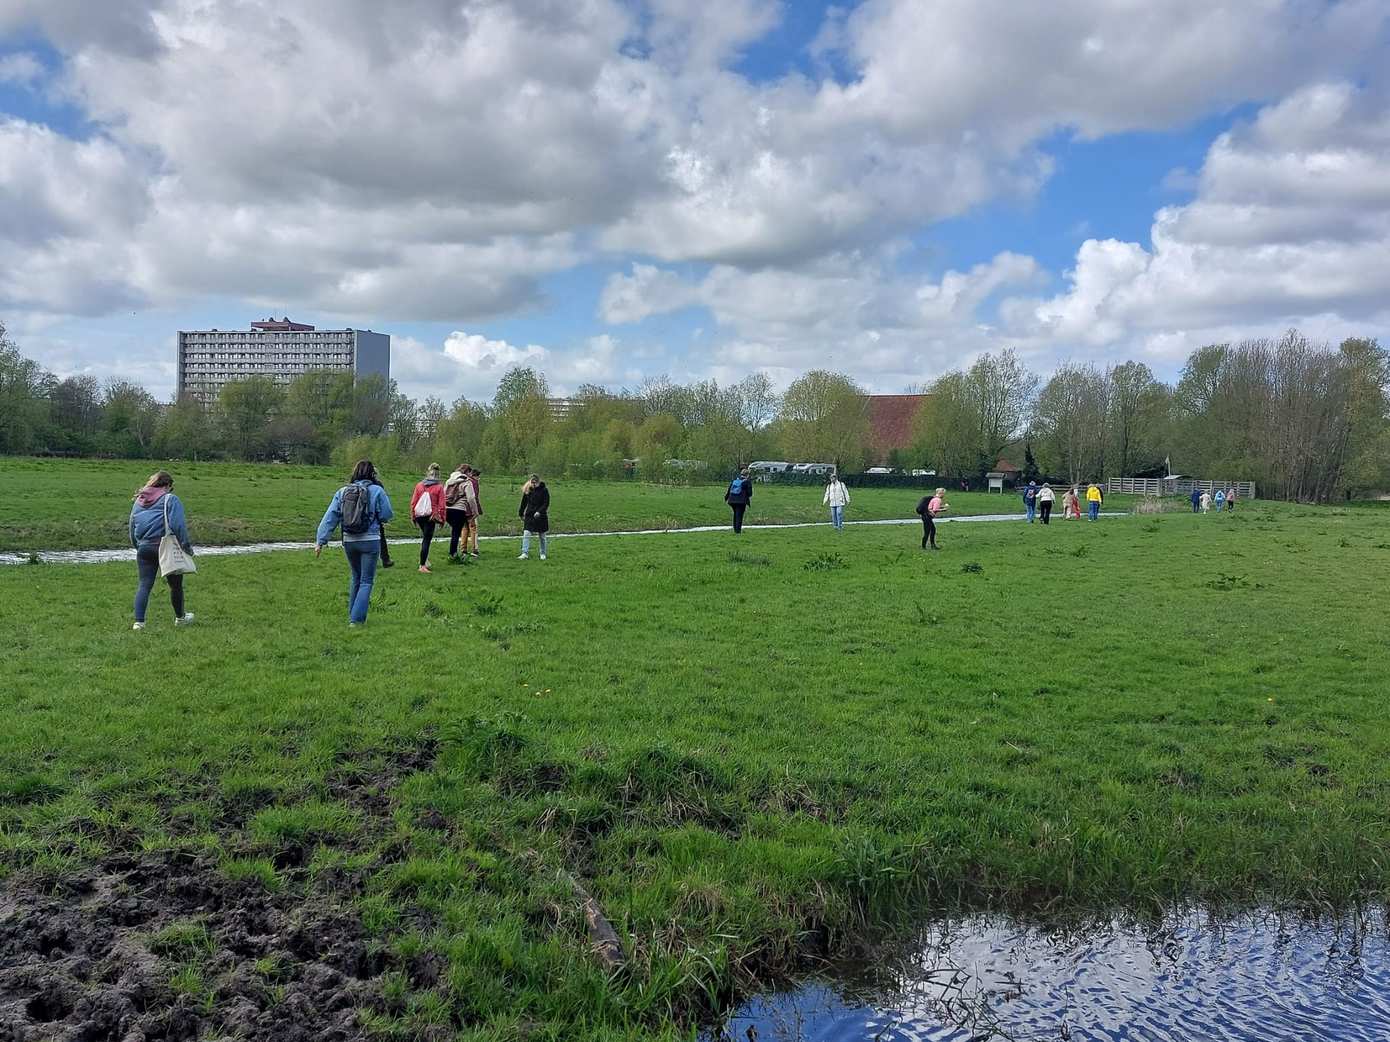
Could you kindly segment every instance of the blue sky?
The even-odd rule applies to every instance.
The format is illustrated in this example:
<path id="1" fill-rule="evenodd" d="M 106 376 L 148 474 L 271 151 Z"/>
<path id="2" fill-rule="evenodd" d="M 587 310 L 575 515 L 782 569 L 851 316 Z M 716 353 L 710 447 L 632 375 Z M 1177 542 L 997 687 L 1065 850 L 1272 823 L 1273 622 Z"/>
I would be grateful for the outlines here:
<path id="1" fill-rule="evenodd" d="M 1383 331 L 1388 272 L 1367 261 L 1390 236 L 1389 202 L 1372 186 L 1390 179 L 1384 83 L 1387 13 L 1353 1 L 1254 0 L 1244 5 L 1171 0 L 1143 13 L 1109 0 L 1061 0 L 1045 18 L 995 0 L 966 5 L 869 0 L 855 6 L 732 0 L 720 7 L 668 0 L 588 0 L 563 24 L 527 0 L 445 14 L 438 5 L 346 1 L 337 20 L 306 0 L 207 5 L 161 0 L 93 12 L 72 0 L 47 0 L 0 21 L 0 246 L 25 261 L 0 278 L 0 316 L 26 351 L 57 372 L 135 377 L 170 395 L 176 329 L 239 326 L 272 312 L 323 325 L 365 325 L 394 334 L 396 374 L 409 394 L 486 398 L 509 363 L 537 364 L 561 391 L 588 380 L 628 386 L 652 375 L 730 380 L 761 369 L 783 384 L 809 367 L 839 368 L 880 392 L 923 382 L 986 351 L 1015 346 L 1042 373 L 1066 359 L 1109 364 L 1135 357 L 1171 378 L 1195 345 L 1301 325 L 1317 338 Z"/>

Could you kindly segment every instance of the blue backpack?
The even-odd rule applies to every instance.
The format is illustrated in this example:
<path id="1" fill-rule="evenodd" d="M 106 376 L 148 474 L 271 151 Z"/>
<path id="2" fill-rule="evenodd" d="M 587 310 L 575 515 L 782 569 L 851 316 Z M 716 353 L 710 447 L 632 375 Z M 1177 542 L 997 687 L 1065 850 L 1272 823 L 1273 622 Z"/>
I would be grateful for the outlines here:
<path id="1" fill-rule="evenodd" d="M 741 476 L 733 479 L 730 484 L 727 495 L 731 499 L 741 498 L 744 493 L 743 479 Z"/>

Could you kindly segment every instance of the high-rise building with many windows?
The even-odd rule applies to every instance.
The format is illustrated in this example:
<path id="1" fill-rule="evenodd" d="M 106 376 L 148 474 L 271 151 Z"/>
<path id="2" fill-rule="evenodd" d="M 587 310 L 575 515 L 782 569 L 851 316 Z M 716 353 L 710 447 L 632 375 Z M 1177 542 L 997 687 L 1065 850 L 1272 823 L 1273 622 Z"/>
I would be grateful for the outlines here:
<path id="1" fill-rule="evenodd" d="M 251 323 L 250 330 L 179 331 L 178 336 L 178 394 L 190 395 L 206 403 L 213 402 L 226 382 L 262 375 L 283 384 L 311 369 L 327 369 L 353 372 L 355 379 L 376 374 L 390 381 L 390 335 L 364 330 L 319 330 L 310 325 L 274 318 Z"/>

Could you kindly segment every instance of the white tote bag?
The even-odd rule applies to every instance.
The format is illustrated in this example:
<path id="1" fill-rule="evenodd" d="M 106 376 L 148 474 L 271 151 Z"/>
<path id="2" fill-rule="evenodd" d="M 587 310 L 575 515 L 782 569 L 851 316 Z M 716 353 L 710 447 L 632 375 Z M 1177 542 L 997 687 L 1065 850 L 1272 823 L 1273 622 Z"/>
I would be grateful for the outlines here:
<path id="1" fill-rule="evenodd" d="M 175 535 L 171 532 L 169 522 L 169 493 L 164 498 L 164 534 L 160 540 L 158 552 L 160 571 L 162 576 L 189 574 L 196 573 L 196 564 L 191 554 L 185 552 Z"/>

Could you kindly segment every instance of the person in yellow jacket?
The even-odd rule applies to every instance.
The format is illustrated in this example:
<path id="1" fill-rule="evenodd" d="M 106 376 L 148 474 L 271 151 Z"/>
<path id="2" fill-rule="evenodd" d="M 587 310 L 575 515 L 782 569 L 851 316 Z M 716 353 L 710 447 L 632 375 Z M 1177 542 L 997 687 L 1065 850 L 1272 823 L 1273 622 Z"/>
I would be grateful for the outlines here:
<path id="1" fill-rule="evenodd" d="M 1101 491 L 1096 483 L 1091 483 L 1088 487 L 1086 494 L 1086 498 L 1088 505 L 1088 518 L 1091 522 L 1097 520 L 1100 508 L 1103 501 L 1103 497 Z"/>

